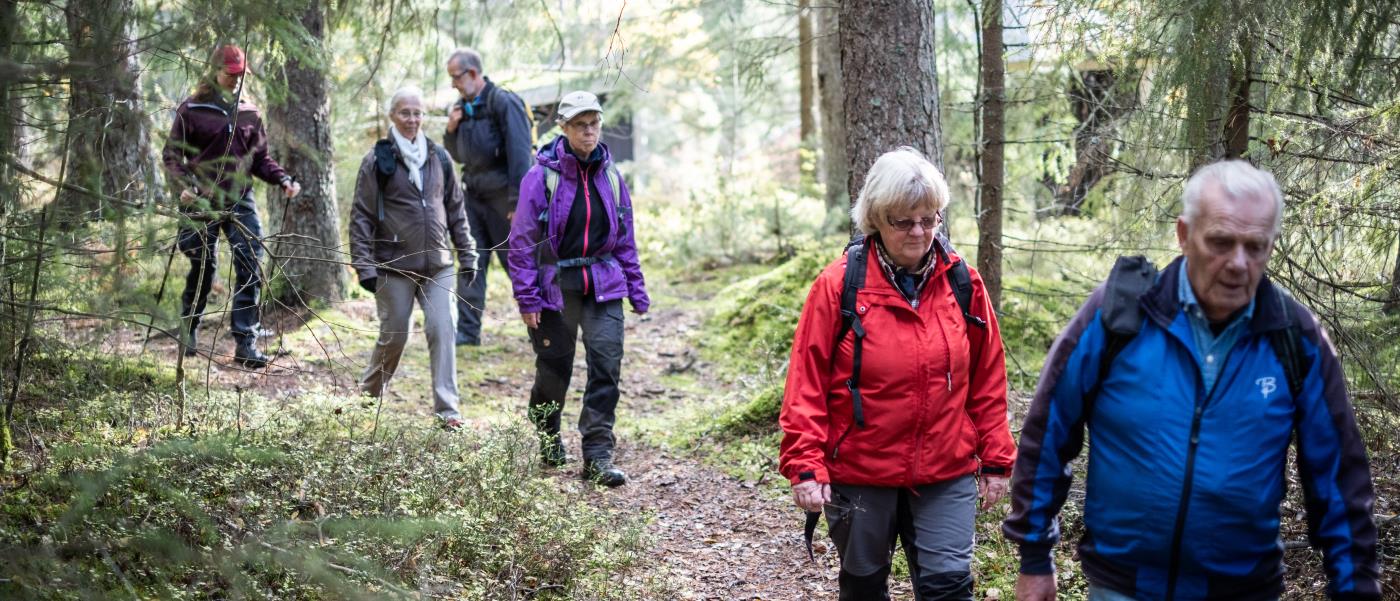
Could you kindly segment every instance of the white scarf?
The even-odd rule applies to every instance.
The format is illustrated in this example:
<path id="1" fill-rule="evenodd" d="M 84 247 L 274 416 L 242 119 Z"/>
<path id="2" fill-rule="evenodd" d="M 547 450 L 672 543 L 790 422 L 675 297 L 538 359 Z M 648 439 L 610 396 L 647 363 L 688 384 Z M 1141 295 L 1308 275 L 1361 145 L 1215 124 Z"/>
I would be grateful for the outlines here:
<path id="1" fill-rule="evenodd" d="M 409 170 L 409 179 L 417 189 L 422 191 L 423 187 L 421 170 L 426 161 L 428 153 L 426 138 L 421 129 L 414 140 L 410 141 L 401 134 L 396 127 L 390 127 L 391 134 L 402 157 Z"/>

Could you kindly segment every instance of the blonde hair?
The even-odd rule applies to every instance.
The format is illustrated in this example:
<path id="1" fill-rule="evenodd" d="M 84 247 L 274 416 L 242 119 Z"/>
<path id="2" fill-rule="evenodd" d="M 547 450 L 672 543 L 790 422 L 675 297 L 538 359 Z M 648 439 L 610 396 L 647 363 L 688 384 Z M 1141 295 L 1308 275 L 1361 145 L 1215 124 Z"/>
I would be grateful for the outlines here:
<path id="1" fill-rule="evenodd" d="M 949 193 L 947 183 L 939 170 L 914 148 L 906 146 L 886 153 L 879 157 L 867 173 L 857 200 L 851 211 L 851 219 L 857 229 L 867 236 L 876 232 L 878 220 L 886 219 L 891 212 L 898 209 L 906 211 L 927 208 L 941 213 L 949 203 Z"/>

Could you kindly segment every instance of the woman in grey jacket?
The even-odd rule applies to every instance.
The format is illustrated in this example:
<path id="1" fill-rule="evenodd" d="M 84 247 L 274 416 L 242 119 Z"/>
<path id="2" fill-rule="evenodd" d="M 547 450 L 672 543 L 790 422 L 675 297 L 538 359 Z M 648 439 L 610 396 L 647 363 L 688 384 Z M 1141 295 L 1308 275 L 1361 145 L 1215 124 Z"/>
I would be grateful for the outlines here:
<path id="1" fill-rule="evenodd" d="M 402 87 L 389 102 L 390 136 L 376 143 L 375 147 L 363 160 L 357 178 L 350 227 L 352 262 L 362 287 L 375 294 L 380 328 L 378 340 L 359 384 L 363 393 L 380 397 L 394 373 L 409 335 L 411 313 L 415 298 L 423 311 L 425 332 L 429 346 L 435 413 L 449 430 L 462 426 L 458 405 L 454 336 L 457 315 L 454 294 L 458 274 L 465 278 L 475 277 L 476 246 L 468 231 L 462 193 L 444 149 L 428 139 L 421 129 L 424 113 L 420 90 Z M 453 265 L 453 249 L 461 269 Z"/>

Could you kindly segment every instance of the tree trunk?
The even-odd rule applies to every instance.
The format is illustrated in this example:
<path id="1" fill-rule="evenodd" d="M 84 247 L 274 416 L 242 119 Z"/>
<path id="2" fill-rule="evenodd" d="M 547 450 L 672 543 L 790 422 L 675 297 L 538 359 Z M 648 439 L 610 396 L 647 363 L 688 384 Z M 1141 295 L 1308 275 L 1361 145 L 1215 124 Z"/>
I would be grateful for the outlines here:
<path id="1" fill-rule="evenodd" d="M 801 188 L 804 195 L 810 190 L 815 180 L 816 162 L 812 152 L 817 143 L 816 86 L 814 64 L 815 48 L 812 23 L 813 19 L 809 0 L 798 0 L 798 56 L 800 99 L 800 143 L 798 159 L 801 177 Z"/>
<path id="2" fill-rule="evenodd" d="M 1002 245 L 1004 165 L 1004 86 L 1005 75 L 1002 18 L 1002 0 L 984 0 L 982 10 L 982 35 L 981 70 L 983 97 L 981 114 L 983 143 L 980 157 L 981 185 L 981 211 L 978 217 L 979 229 L 978 268 L 994 310 L 1000 311 L 1002 272 Z"/>
<path id="3" fill-rule="evenodd" d="M 1250 103 L 1252 55 L 1247 45 L 1243 50 L 1243 65 L 1232 70 L 1230 89 L 1232 90 L 1231 104 L 1226 117 L 1223 138 L 1225 158 L 1236 159 L 1245 155 L 1248 149 L 1250 118 Z"/>
<path id="4" fill-rule="evenodd" d="M 1074 147 L 1076 159 L 1065 182 L 1059 183 L 1047 175 L 1044 183 L 1053 191 L 1056 213 L 1066 215 L 1078 215 L 1082 204 L 1093 186 L 1112 171 L 1111 161 L 1112 141 L 1117 135 L 1117 121 L 1137 104 L 1137 95 L 1122 84 L 1120 74 L 1111 70 L 1080 71 L 1070 85 L 1068 93 L 1073 113 L 1079 123 L 1075 130 Z"/>
<path id="5" fill-rule="evenodd" d="M 284 70 L 289 96 L 282 102 L 271 105 L 268 112 L 271 136 L 281 164 L 303 186 L 300 196 L 287 201 L 278 190 L 269 197 L 269 231 L 278 236 L 269 247 L 275 276 L 280 274 L 286 282 L 275 294 L 280 301 L 291 307 L 307 306 L 314 301 L 336 301 L 344 298 L 347 284 L 333 169 L 328 80 L 325 71 L 325 11 L 321 0 L 312 0 L 301 17 L 302 25 L 314 41 L 313 58 L 288 57 Z"/>
<path id="6" fill-rule="evenodd" d="M 798 40 L 800 99 L 800 138 L 804 145 L 810 144 L 816 134 L 816 115 L 814 63 L 815 46 L 813 42 L 812 19 L 809 0 L 798 0 Z"/>
<path id="7" fill-rule="evenodd" d="M 839 17 L 841 1 L 832 0 L 818 10 L 820 39 L 817 43 L 818 59 L 818 85 L 821 101 L 823 168 L 827 209 L 843 209 L 850 206 L 846 152 L 846 138 L 843 83 L 842 79 Z"/>
<path id="8" fill-rule="evenodd" d="M 845 116 L 848 186 L 854 199 L 863 184 L 866 172 L 880 155 L 903 146 L 914 147 L 941 169 L 942 157 L 938 83 L 934 46 L 934 18 L 931 3 L 926 0 L 863 0 L 843 3 L 840 16 L 840 44 Z"/>
<path id="9" fill-rule="evenodd" d="M 1400 251 L 1397 251 L 1396 262 L 1392 276 L 1391 287 L 1389 298 L 1384 307 L 1384 311 L 1388 314 L 1395 314 L 1400 313 Z"/>
<path id="10" fill-rule="evenodd" d="M 14 287 L 10 285 L 13 269 L 8 260 L 10 217 L 16 209 L 19 198 L 17 173 L 8 162 L 17 159 L 18 101 L 11 93 L 11 67 L 16 58 L 15 45 L 18 29 L 17 0 L 0 0 L 0 294 L 8 308 L 0 307 L 0 315 L 6 316 L 0 324 L 0 395 L 11 387 L 8 379 L 14 367 L 9 361 L 15 354 L 16 303 L 13 294 Z M 9 456 L 14 447 L 11 433 L 9 416 L 13 411 L 8 407 L 0 412 L 0 472 L 7 469 Z"/>
<path id="11" fill-rule="evenodd" d="M 65 13 L 69 37 L 67 44 L 71 67 L 71 77 L 68 126 L 75 142 L 69 153 L 65 182 L 90 191 L 96 194 L 65 191 L 59 195 L 57 220 L 61 227 L 72 227 L 125 210 L 146 200 L 146 192 L 156 190 L 157 171 L 150 144 L 150 127 L 143 110 L 139 82 L 141 67 L 133 39 L 133 0 L 81 0 L 68 3 Z M 112 207 L 101 196 L 108 196 L 124 201 Z"/>

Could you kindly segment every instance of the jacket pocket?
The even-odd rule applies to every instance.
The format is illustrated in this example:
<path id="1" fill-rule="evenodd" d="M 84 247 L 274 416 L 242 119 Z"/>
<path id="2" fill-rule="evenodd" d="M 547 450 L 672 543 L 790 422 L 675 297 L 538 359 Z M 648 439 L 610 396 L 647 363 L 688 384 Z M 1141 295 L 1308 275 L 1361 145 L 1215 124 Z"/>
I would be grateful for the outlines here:
<path id="1" fill-rule="evenodd" d="M 611 300 L 623 298 L 627 295 L 627 288 L 625 276 L 620 266 L 613 257 L 589 266 L 595 283 L 596 297 L 602 300 Z"/>
<path id="2" fill-rule="evenodd" d="M 563 308 L 562 293 L 558 284 L 558 266 L 551 264 L 539 264 L 536 284 L 539 288 L 541 300 L 547 307 Z"/>

